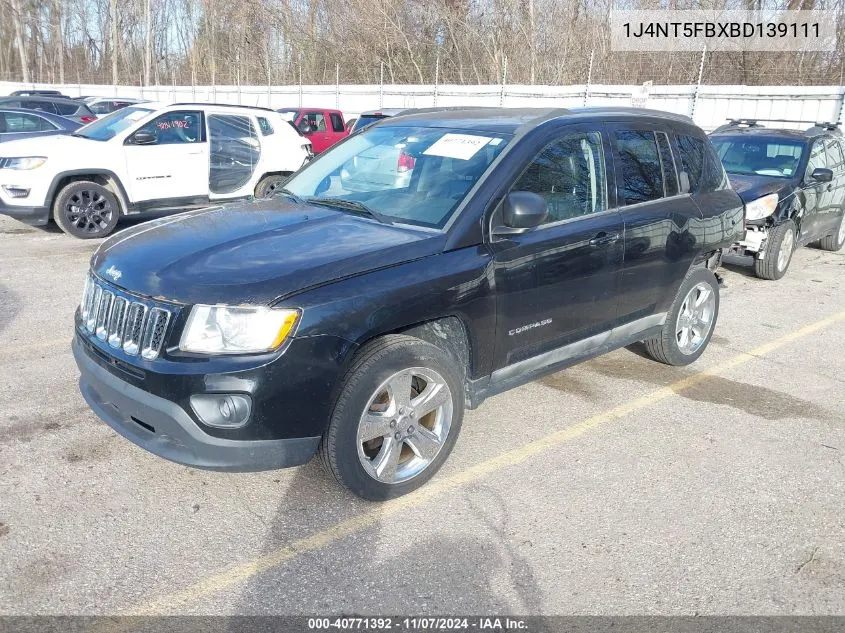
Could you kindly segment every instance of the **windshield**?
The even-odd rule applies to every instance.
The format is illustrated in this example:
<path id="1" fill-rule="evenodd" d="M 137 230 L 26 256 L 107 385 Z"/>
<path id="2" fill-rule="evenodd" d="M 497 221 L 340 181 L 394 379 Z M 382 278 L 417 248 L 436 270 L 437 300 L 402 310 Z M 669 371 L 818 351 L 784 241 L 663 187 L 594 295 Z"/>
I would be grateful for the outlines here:
<path id="1" fill-rule="evenodd" d="M 297 117 L 298 111 L 297 109 L 281 109 L 277 111 L 281 116 L 284 119 L 290 122 L 294 122 Z"/>
<path id="2" fill-rule="evenodd" d="M 355 132 L 360 130 L 370 125 L 387 117 L 384 115 L 363 115 L 359 118 L 358 118 L 352 127 L 350 132 Z"/>
<path id="3" fill-rule="evenodd" d="M 116 111 L 93 122 L 77 130 L 73 135 L 100 141 L 105 141 L 109 140 L 119 133 L 127 129 L 135 123 L 154 111 L 153 109 L 138 107 L 129 107 Z"/>
<path id="4" fill-rule="evenodd" d="M 727 173 L 742 175 L 760 175 L 785 178 L 790 178 L 796 173 L 804 147 L 804 143 L 785 139 L 773 139 L 738 137 L 718 137 L 710 138 L 724 166 Z"/>
<path id="5" fill-rule="evenodd" d="M 460 203 L 508 142 L 512 136 L 492 133 L 472 133 L 458 129 L 387 126 L 367 129 L 343 142 L 303 169 L 286 184 L 287 190 L 303 199 L 328 203 L 336 199 L 338 208 L 348 208 L 350 202 L 362 205 L 380 217 L 393 221 L 442 229 Z"/>

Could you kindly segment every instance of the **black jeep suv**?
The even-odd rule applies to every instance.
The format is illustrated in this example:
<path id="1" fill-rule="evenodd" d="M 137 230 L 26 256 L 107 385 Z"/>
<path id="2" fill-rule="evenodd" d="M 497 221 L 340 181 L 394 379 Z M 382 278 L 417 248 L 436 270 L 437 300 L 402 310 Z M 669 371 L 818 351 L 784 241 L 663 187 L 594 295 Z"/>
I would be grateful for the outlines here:
<path id="1" fill-rule="evenodd" d="M 741 237 L 744 210 L 706 136 L 688 118 L 650 111 L 621 109 L 535 110 L 487 109 L 424 113 L 386 119 L 349 138 L 303 168 L 271 199 L 186 213 L 128 229 L 110 238 L 96 251 L 76 323 L 73 351 L 81 372 L 80 389 L 92 409 L 116 431 L 155 454 L 188 465 L 221 470 L 256 470 L 301 465 L 317 453 L 340 483 L 366 499 L 385 499 L 406 493 L 428 480 L 447 458 L 458 436 L 465 407 L 477 407 L 485 398 L 595 355 L 639 341 L 660 362 L 683 366 L 699 358 L 709 342 L 719 311 L 719 287 L 714 272 L 721 250 Z"/>
<path id="2" fill-rule="evenodd" d="M 837 124 L 819 123 L 805 131 L 765 128 L 755 120 L 742 119 L 733 121 L 711 133 L 711 140 L 718 152 L 733 186 L 746 204 L 746 236 L 731 248 L 734 253 L 754 257 L 754 271 L 758 277 L 771 280 L 780 279 L 787 272 L 795 247 L 813 243 L 828 251 L 839 251 L 845 242 L 845 144 Z"/>

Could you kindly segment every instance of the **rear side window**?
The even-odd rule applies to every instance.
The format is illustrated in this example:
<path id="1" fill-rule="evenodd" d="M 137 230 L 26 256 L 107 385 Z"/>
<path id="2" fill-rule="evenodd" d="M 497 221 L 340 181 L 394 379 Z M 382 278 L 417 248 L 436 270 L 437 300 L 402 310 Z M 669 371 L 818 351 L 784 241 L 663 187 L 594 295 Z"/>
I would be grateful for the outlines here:
<path id="1" fill-rule="evenodd" d="M 89 105 L 89 109 L 96 114 L 106 114 L 111 112 L 110 106 L 109 102 L 97 102 Z"/>
<path id="2" fill-rule="evenodd" d="M 263 136 L 268 136 L 273 134 L 274 130 L 271 124 L 266 118 L 262 117 L 257 118 L 259 125 L 260 131 Z"/>
<path id="3" fill-rule="evenodd" d="M 688 181 L 688 191 L 685 191 L 684 178 L 681 178 L 681 185 L 682 193 L 699 193 L 713 191 L 721 188 L 724 178 L 724 171 L 721 163 L 712 145 L 708 140 L 688 135 L 678 135 L 678 144 L 680 152 L 681 167 Z"/>
<path id="4" fill-rule="evenodd" d="M 24 109 L 37 110 L 46 112 L 56 114 L 58 113 L 56 109 L 54 104 L 50 102 L 34 101 L 21 101 L 21 107 Z"/>
<path id="5" fill-rule="evenodd" d="M 330 117 L 333 131 L 336 132 L 345 132 L 345 127 L 342 118 L 338 113 L 330 113 Z"/>
<path id="6" fill-rule="evenodd" d="M 654 132 L 642 130 L 621 130 L 616 132 L 617 148 L 621 160 L 622 178 L 620 193 L 626 204 L 630 205 L 649 201 L 661 198 L 664 194 L 660 156 Z"/>
<path id="7" fill-rule="evenodd" d="M 57 127 L 40 116 L 32 114 L 16 113 L 7 112 L 9 113 L 0 113 L 0 133 L 4 132 L 11 133 L 49 131 L 57 129 Z"/>
<path id="8" fill-rule="evenodd" d="M 58 114 L 64 116 L 76 114 L 78 110 L 82 110 L 81 114 L 87 114 L 87 109 L 86 107 L 71 103 L 72 104 L 60 103 L 54 103 L 54 105 Z"/>
<path id="9" fill-rule="evenodd" d="M 658 143 L 664 180 L 664 187 L 666 196 L 673 196 L 679 194 L 679 189 L 677 173 L 668 137 L 664 132 L 656 132 L 656 138 Z"/>

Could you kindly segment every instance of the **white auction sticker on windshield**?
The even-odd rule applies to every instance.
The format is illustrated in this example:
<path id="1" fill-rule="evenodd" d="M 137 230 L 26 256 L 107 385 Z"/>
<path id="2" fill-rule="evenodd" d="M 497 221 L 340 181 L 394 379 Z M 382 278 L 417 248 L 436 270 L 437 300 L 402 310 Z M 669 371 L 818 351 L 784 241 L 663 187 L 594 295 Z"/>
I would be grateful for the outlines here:
<path id="1" fill-rule="evenodd" d="M 490 137 L 463 134 L 447 133 L 422 153 L 426 155 L 436 156 L 466 160 L 471 158 L 483 147 L 491 141 Z"/>

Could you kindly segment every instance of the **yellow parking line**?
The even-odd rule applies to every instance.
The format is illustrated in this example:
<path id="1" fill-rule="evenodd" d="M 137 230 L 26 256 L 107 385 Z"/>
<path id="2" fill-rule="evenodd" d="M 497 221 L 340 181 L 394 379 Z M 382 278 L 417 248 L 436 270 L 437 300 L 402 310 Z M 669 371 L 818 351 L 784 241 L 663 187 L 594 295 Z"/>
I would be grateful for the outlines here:
<path id="1" fill-rule="evenodd" d="M 129 609 L 127 614 L 146 615 L 169 610 L 181 604 L 193 602 L 247 580 L 258 574 L 331 544 L 374 525 L 382 519 L 419 506 L 451 490 L 509 466 L 517 465 L 534 456 L 564 444 L 603 424 L 617 420 L 687 389 L 713 376 L 775 351 L 795 341 L 845 319 L 845 310 L 794 331 L 747 352 L 741 353 L 709 369 L 687 377 L 635 399 L 589 417 L 571 426 L 523 445 L 447 477 L 431 481 L 416 491 L 398 499 L 376 505 L 370 510 L 248 561 L 234 565 L 211 575 L 182 590 L 155 598 Z"/>

